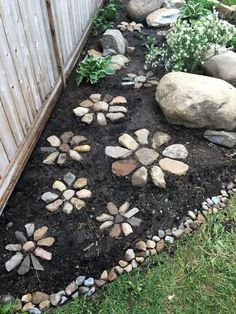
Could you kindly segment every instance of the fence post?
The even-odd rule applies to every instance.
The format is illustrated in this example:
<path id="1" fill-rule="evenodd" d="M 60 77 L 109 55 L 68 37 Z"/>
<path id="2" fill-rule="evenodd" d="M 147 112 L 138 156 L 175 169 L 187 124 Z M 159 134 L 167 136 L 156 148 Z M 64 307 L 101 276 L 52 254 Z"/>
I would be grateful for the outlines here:
<path id="1" fill-rule="evenodd" d="M 49 22 L 52 38 L 53 46 L 56 59 L 57 66 L 58 70 L 60 76 L 61 75 L 64 87 L 65 89 L 66 85 L 66 80 L 64 70 L 62 55 L 61 51 L 60 46 L 59 38 L 55 28 L 53 18 L 51 4 L 51 0 L 45 0 L 46 2 L 47 11 L 48 15 Z"/>

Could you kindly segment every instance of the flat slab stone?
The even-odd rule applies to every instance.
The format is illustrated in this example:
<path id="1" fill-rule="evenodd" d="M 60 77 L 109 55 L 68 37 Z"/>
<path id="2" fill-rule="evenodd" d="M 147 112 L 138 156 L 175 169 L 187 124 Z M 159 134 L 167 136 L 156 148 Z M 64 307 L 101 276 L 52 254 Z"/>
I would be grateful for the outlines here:
<path id="1" fill-rule="evenodd" d="M 150 133 L 149 130 L 145 129 L 139 129 L 141 130 L 137 130 L 135 133 L 135 134 L 137 137 L 138 142 L 142 145 L 148 145 L 148 137 Z"/>
<path id="2" fill-rule="evenodd" d="M 156 132 L 153 137 L 152 142 L 152 147 L 153 149 L 157 149 L 158 148 L 164 144 L 168 143 L 169 142 L 171 138 L 167 133 L 161 132 Z"/>
<path id="3" fill-rule="evenodd" d="M 142 148 L 135 152 L 135 156 L 140 163 L 146 166 L 149 165 L 150 165 L 155 161 L 156 161 L 159 156 L 159 154 L 155 151 L 153 149 L 147 148 Z"/>
<path id="4" fill-rule="evenodd" d="M 164 174 L 160 167 L 156 166 L 154 166 L 152 167 L 150 172 L 153 184 L 158 187 L 165 189 L 166 187 L 166 183 Z"/>
<path id="5" fill-rule="evenodd" d="M 110 112 L 118 112 L 127 113 L 127 111 L 128 111 L 126 107 L 122 106 L 117 106 L 113 105 L 115 106 L 110 106 L 109 111 Z"/>
<path id="6" fill-rule="evenodd" d="M 56 198 L 57 200 L 59 196 L 55 193 L 49 192 L 45 192 L 41 197 L 42 200 L 46 203 L 50 203 L 56 200 Z"/>
<path id="7" fill-rule="evenodd" d="M 134 172 L 131 178 L 132 185 L 138 187 L 142 187 L 146 185 L 148 178 L 148 173 L 146 168 L 144 167 L 142 167 L 140 168 Z"/>
<path id="8" fill-rule="evenodd" d="M 112 56 L 112 62 L 111 67 L 115 70 L 120 70 L 123 66 L 124 68 L 125 64 L 129 62 L 129 60 L 126 56 L 120 54 Z"/>
<path id="9" fill-rule="evenodd" d="M 61 141 L 60 140 L 57 136 L 53 135 L 47 138 L 48 143 L 49 142 L 51 146 L 55 147 L 59 147 L 61 145 Z"/>
<path id="10" fill-rule="evenodd" d="M 136 169 L 138 165 L 134 160 L 130 159 L 126 160 L 120 160 L 113 163 L 112 164 L 112 172 L 117 176 L 126 176 L 130 174 Z"/>
<path id="11" fill-rule="evenodd" d="M 89 112 L 89 109 L 88 108 L 84 108 L 79 106 L 79 107 L 73 109 L 74 114 L 79 117 L 82 117 Z"/>
<path id="12" fill-rule="evenodd" d="M 12 271 L 15 268 L 20 264 L 23 258 L 23 255 L 19 252 L 14 255 L 5 263 L 5 267 L 8 272 Z"/>
<path id="13" fill-rule="evenodd" d="M 184 159 L 188 156 L 188 152 L 185 146 L 181 144 L 175 144 L 168 146 L 162 153 L 163 156 L 175 159 Z"/>
<path id="14" fill-rule="evenodd" d="M 204 137 L 211 142 L 215 144 L 230 148 L 233 148 L 235 145 L 236 147 L 236 133 L 232 132 L 218 131 L 210 130 L 208 130 L 204 132 Z"/>
<path id="15" fill-rule="evenodd" d="M 128 134 L 124 134 L 118 138 L 118 140 L 119 144 L 130 150 L 134 151 L 138 149 L 139 145 L 133 138 L 133 137 Z"/>
<path id="16" fill-rule="evenodd" d="M 79 104 L 81 107 L 88 108 L 94 107 L 92 106 L 94 105 L 93 101 L 92 101 L 88 99 L 83 101 Z M 100 100 L 100 98 L 97 100 L 95 101 L 98 101 Z"/>
<path id="17" fill-rule="evenodd" d="M 108 111 L 109 106 L 108 103 L 107 103 L 103 101 L 98 101 L 100 102 L 96 102 L 93 107 L 93 109 L 95 112 L 104 111 Z"/>
<path id="18" fill-rule="evenodd" d="M 168 26 L 176 21 L 179 15 L 180 11 L 177 9 L 172 8 L 172 9 L 165 8 L 161 8 L 153 12 L 146 17 L 146 21 L 149 27 L 154 27 L 156 28 L 161 27 Z"/>
<path id="19" fill-rule="evenodd" d="M 122 158 L 122 159 L 126 158 L 132 154 L 132 151 L 125 148 L 123 148 L 119 146 L 107 146 L 105 149 L 105 153 L 106 155 L 115 159 L 117 159 Z"/>
<path id="20" fill-rule="evenodd" d="M 175 175 L 181 176 L 186 174 L 189 169 L 189 166 L 186 164 L 182 162 L 174 160 L 168 158 L 164 158 L 159 161 L 159 164 L 162 169 L 163 170 Z"/>
<path id="21" fill-rule="evenodd" d="M 115 112 L 113 113 L 107 113 L 106 116 L 110 121 L 114 122 L 118 122 L 124 119 L 125 117 L 125 115 L 123 113 L 119 112 Z"/>
<path id="22" fill-rule="evenodd" d="M 30 257 L 28 254 L 24 259 L 22 263 L 18 269 L 17 273 L 20 275 L 24 275 L 29 272 L 30 268 Z"/>

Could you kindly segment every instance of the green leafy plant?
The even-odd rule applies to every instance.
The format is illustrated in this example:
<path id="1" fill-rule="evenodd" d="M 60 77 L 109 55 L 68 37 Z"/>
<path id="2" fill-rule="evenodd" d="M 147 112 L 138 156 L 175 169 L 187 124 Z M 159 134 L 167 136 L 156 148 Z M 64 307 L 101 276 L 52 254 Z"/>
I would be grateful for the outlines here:
<path id="1" fill-rule="evenodd" d="M 77 75 L 76 80 L 77 85 L 79 86 L 83 80 L 92 84 L 96 83 L 101 79 L 109 75 L 115 74 L 114 73 L 114 71 L 111 66 L 112 62 L 112 60 L 110 56 L 104 57 L 86 56 L 82 62 L 81 61 L 76 71 Z"/>
<path id="2" fill-rule="evenodd" d="M 4 304 L 0 306 L 0 314 L 9 314 L 12 309 L 12 303 L 6 303 L 8 304 Z"/>
<path id="3" fill-rule="evenodd" d="M 118 5 L 117 0 L 110 0 L 107 5 L 105 5 L 103 9 L 101 9 L 98 13 L 93 16 L 93 34 L 96 35 L 98 31 L 98 30 L 105 31 L 108 29 L 115 27 L 113 21 L 117 13 L 118 9 Z"/>
<path id="4" fill-rule="evenodd" d="M 183 21 L 179 20 L 172 25 L 171 31 L 167 34 L 166 43 L 160 47 L 152 48 L 146 56 L 146 66 L 150 66 L 154 68 L 160 65 L 164 64 L 167 70 L 180 71 L 187 71 L 192 72 L 205 60 L 208 50 L 213 47 L 218 47 L 225 48 L 227 44 L 231 43 L 231 41 L 235 32 L 236 28 L 223 20 L 219 19 L 218 14 L 215 12 L 202 17 L 197 21 L 190 23 L 185 20 Z"/>
<path id="5" fill-rule="evenodd" d="M 231 43 L 231 45 L 235 51 L 236 49 L 236 32 L 235 32 L 232 38 Z"/>
<path id="6" fill-rule="evenodd" d="M 180 14 L 179 18 L 183 20 L 197 20 L 203 16 L 209 14 L 209 9 L 205 8 L 202 4 L 201 2 L 192 1 L 188 1 L 180 10 Z"/>
<path id="7" fill-rule="evenodd" d="M 213 10 L 216 5 L 216 3 L 212 1 L 208 0 L 188 0 L 185 2 L 190 3 L 188 2 L 201 4 L 202 7 L 211 11 L 213 11 Z"/>
<path id="8" fill-rule="evenodd" d="M 140 37 L 143 41 L 143 45 L 149 50 L 153 47 L 157 46 L 157 43 L 156 38 L 153 37 L 148 35 L 148 34 L 143 31 L 141 31 L 138 33 L 139 39 Z"/>

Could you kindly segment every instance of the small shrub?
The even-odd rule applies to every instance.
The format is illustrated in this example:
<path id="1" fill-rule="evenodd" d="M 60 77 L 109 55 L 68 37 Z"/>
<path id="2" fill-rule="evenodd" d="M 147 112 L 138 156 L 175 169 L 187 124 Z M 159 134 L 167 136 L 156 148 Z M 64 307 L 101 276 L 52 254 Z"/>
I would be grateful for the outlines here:
<path id="1" fill-rule="evenodd" d="M 157 46 L 157 43 L 156 38 L 150 36 L 146 33 L 144 31 L 140 31 L 138 34 L 139 38 L 143 40 L 143 45 L 149 50 L 153 47 Z"/>
<path id="2" fill-rule="evenodd" d="M 180 14 L 179 18 L 183 20 L 191 21 L 193 20 L 197 20 L 202 17 L 202 16 L 207 15 L 210 13 L 209 9 L 204 7 L 201 2 L 192 1 L 188 1 L 180 10 Z"/>
<path id="3" fill-rule="evenodd" d="M 111 58 L 110 56 L 104 57 L 100 57 L 100 58 L 92 56 L 86 56 L 82 62 L 81 61 L 76 71 L 77 75 L 76 80 L 77 85 L 79 86 L 83 80 L 92 84 L 96 83 L 101 79 L 109 75 L 115 74 L 114 73 L 114 71 L 111 66 L 112 62 Z"/>
<path id="4" fill-rule="evenodd" d="M 176 23 L 172 24 L 172 29 L 167 35 L 165 44 L 160 47 L 156 47 L 150 50 L 146 57 L 146 65 L 150 65 L 154 68 L 160 65 L 164 65 L 167 70 L 180 71 L 188 71 L 192 72 L 205 60 L 207 51 L 212 47 L 219 46 L 224 47 L 231 42 L 233 35 L 235 32 L 235 27 L 224 21 L 219 19 L 218 14 L 216 12 L 204 16 L 197 21 L 190 23 L 184 20 L 185 21 L 178 20 Z"/>
<path id="5" fill-rule="evenodd" d="M 233 36 L 231 41 L 231 45 L 234 50 L 236 50 L 236 31 Z"/>

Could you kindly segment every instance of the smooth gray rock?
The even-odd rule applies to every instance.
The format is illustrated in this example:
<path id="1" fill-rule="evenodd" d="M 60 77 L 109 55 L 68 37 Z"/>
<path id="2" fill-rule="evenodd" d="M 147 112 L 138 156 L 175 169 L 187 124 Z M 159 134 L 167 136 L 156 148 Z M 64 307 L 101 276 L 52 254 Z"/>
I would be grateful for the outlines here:
<path id="1" fill-rule="evenodd" d="M 119 146 L 107 146 L 105 149 L 105 153 L 106 155 L 115 159 L 123 158 L 121 159 L 123 159 L 131 155 L 132 153 L 132 151 L 125 148 L 123 148 Z"/>
<path id="2" fill-rule="evenodd" d="M 5 263 L 5 267 L 8 272 L 12 271 L 15 268 L 20 264 L 23 258 L 23 255 L 19 252 L 14 255 Z"/>
<path id="3" fill-rule="evenodd" d="M 152 149 L 148 148 L 141 148 L 135 152 L 135 156 L 138 161 L 143 165 L 145 166 L 150 165 L 159 158 L 159 154 Z"/>
<path id="4" fill-rule="evenodd" d="M 116 53 L 124 55 L 125 53 L 126 42 L 125 39 L 120 31 L 116 29 L 108 29 L 103 35 L 101 41 L 103 51 L 106 50 L 111 49 L 115 51 Z"/>
<path id="5" fill-rule="evenodd" d="M 24 275 L 29 272 L 30 268 L 30 257 L 28 254 L 24 259 L 19 268 L 17 272 L 20 275 Z"/>
<path id="6" fill-rule="evenodd" d="M 188 152 L 185 146 L 181 144 L 174 144 L 169 146 L 162 152 L 162 154 L 163 156 L 175 159 L 183 159 L 187 158 L 188 154 Z"/>
<path id="7" fill-rule="evenodd" d="M 27 241 L 27 239 L 23 233 L 24 232 L 16 231 L 15 232 L 15 237 L 17 240 L 18 241 L 21 243 L 23 243 Z"/>
<path id="8" fill-rule="evenodd" d="M 78 276 L 75 281 L 78 286 L 81 286 L 84 282 L 86 278 L 86 276 Z"/>
<path id="9" fill-rule="evenodd" d="M 30 237 L 33 235 L 33 234 L 35 230 L 35 224 L 33 223 L 29 223 L 25 225 L 26 232 L 29 238 Z"/>
<path id="10" fill-rule="evenodd" d="M 135 134 L 137 137 L 138 142 L 142 145 L 148 145 L 148 137 L 150 133 L 150 131 L 146 129 L 140 129 L 136 131 Z"/>
<path id="11" fill-rule="evenodd" d="M 163 2 L 163 0 L 131 0 L 128 4 L 127 8 L 127 12 L 131 19 L 132 19 L 136 22 L 140 22 L 144 21 L 147 15 L 154 11 L 158 9 L 162 6 Z"/>
<path id="12" fill-rule="evenodd" d="M 63 181 L 69 186 L 71 186 L 74 182 L 76 178 L 76 177 L 73 173 L 69 172 L 67 173 L 63 176 Z"/>
<path id="13" fill-rule="evenodd" d="M 208 130 L 204 132 L 204 137 L 211 142 L 215 144 L 230 148 L 236 146 L 236 133 L 232 132 L 218 131 L 210 130 Z"/>
<path id="14" fill-rule="evenodd" d="M 56 198 L 57 200 L 59 196 L 55 193 L 49 192 L 45 192 L 41 197 L 42 200 L 46 203 L 50 203 L 56 200 Z"/>
<path id="15" fill-rule="evenodd" d="M 84 285 L 87 287 L 89 287 L 93 285 L 94 283 L 94 278 L 90 277 L 84 281 Z"/>
<path id="16" fill-rule="evenodd" d="M 176 21 L 179 15 L 179 11 L 178 9 L 174 9 L 162 8 L 153 12 L 146 17 L 147 26 L 156 28 L 168 26 Z"/>
<path id="17" fill-rule="evenodd" d="M 148 177 L 148 173 L 146 168 L 144 167 L 142 167 L 140 168 L 134 172 L 131 178 L 131 182 L 133 186 L 140 187 L 142 187 L 146 185 L 147 183 Z"/>
<path id="18" fill-rule="evenodd" d="M 125 116 L 124 114 L 119 112 L 120 113 L 107 113 L 106 116 L 110 121 L 114 122 L 118 122 L 122 120 L 124 120 Z"/>

